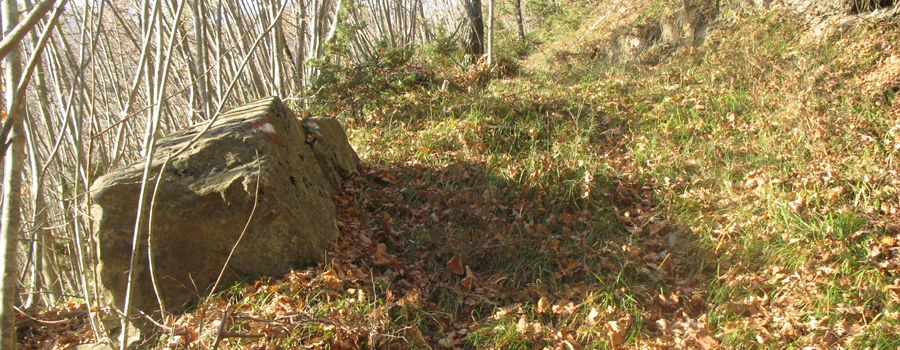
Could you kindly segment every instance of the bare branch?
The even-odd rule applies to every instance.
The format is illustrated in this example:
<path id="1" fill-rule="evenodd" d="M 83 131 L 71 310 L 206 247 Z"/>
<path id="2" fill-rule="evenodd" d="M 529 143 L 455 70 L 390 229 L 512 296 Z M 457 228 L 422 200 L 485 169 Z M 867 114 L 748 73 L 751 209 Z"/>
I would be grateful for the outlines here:
<path id="1" fill-rule="evenodd" d="M 19 23 L 10 33 L 8 33 L 0 43 L 0 60 L 8 54 L 16 47 L 17 47 L 24 37 L 38 22 L 44 15 L 52 9 L 55 2 L 55 0 L 44 0 L 36 5 L 29 14 L 25 17 L 24 21 Z"/>

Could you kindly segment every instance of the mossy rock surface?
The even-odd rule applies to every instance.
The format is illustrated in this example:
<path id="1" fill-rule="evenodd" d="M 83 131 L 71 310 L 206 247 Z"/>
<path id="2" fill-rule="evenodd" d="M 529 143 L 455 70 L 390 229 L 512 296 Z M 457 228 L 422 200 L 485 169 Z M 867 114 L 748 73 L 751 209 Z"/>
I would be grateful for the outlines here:
<path id="1" fill-rule="evenodd" d="M 266 98 L 235 109 L 221 116 L 205 134 L 189 149 L 171 160 L 162 177 L 152 214 L 152 257 L 158 291 L 167 311 L 177 312 L 207 293 L 218 277 L 232 249 L 234 253 L 219 284 L 219 290 L 247 277 L 283 275 L 292 268 L 325 261 L 325 247 L 339 236 L 336 220 L 336 208 L 332 198 L 342 180 L 354 174 L 359 161 L 339 123 L 331 118 L 309 118 L 302 122 L 276 98 Z M 120 310 L 124 304 L 144 159 L 132 164 L 115 170 L 98 179 L 92 187 L 93 205 L 91 209 L 98 241 L 100 279 L 109 302 Z M 145 205 L 143 229 L 139 241 L 132 306 L 151 315 L 159 309 L 147 258 L 147 221 L 149 205 Z M 203 124 L 169 135 L 159 141 L 152 167 L 153 185 L 166 158 L 184 146 L 202 130 Z"/>

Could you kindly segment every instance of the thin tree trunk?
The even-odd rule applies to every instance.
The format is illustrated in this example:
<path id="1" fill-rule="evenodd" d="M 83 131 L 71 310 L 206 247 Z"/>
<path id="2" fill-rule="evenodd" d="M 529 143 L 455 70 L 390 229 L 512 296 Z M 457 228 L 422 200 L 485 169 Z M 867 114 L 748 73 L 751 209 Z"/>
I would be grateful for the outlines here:
<path id="1" fill-rule="evenodd" d="M 298 17 L 295 13 L 296 20 L 298 23 L 298 38 L 295 53 L 296 56 L 294 64 L 298 75 L 296 91 L 298 95 L 304 93 L 307 84 L 305 70 L 303 63 L 306 58 L 307 52 L 306 47 L 307 43 L 306 42 L 308 27 L 308 21 L 306 17 L 306 5 L 305 0 L 298 0 L 297 5 L 300 9 L 300 13 Z"/>
<path id="2" fill-rule="evenodd" d="M 32 245 L 34 252 L 34 271 L 32 275 L 33 281 L 32 286 L 37 293 L 42 285 L 50 294 L 46 295 L 44 299 L 48 305 L 55 305 L 63 293 L 59 279 L 52 262 L 53 246 L 49 237 L 49 222 L 47 218 L 47 210 L 44 193 L 43 173 L 38 150 L 39 132 L 29 127 L 26 132 L 30 156 L 28 158 L 31 169 L 32 205 L 33 239 Z M 38 105 L 42 119 L 46 124 L 46 134 L 51 141 L 55 138 L 50 122 L 51 118 L 51 112 L 48 105 L 49 100 L 44 74 L 42 61 L 38 61 L 35 70 L 35 92 L 38 97 Z M 38 37 L 33 30 L 29 35 L 29 39 L 34 46 L 33 50 L 40 50 Z M 25 0 L 26 7 L 30 5 L 30 1 Z"/>
<path id="3" fill-rule="evenodd" d="M 0 349 L 15 349 L 16 341 L 16 327 L 14 306 L 17 295 L 16 291 L 18 271 L 16 254 L 21 223 L 20 212 L 21 208 L 22 170 L 25 157 L 24 152 L 25 141 L 23 123 L 25 103 L 15 104 L 17 86 L 22 73 L 21 50 L 17 45 L 3 60 L 4 66 L 4 95 L 7 108 L 17 105 L 17 110 L 7 112 L 12 126 L 8 139 L 11 144 L 6 150 L 4 167 L 2 212 L 0 214 L 0 262 L 3 275 L 0 284 L 1 301 L 0 307 Z M 2 23 L 4 36 L 14 29 L 18 21 L 19 13 L 16 1 L 6 0 L 0 6 L 0 19 Z"/>
<path id="4" fill-rule="evenodd" d="M 333 16 L 333 20 L 326 38 L 326 42 L 329 44 L 333 44 L 336 39 L 336 35 L 335 37 L 337 27 L 339 22 L 341 6 L 342 6 L 342 0 L 337 0 L 337 2 Z"/>
<path id="5" fill-rule="evenodd" d="M 273 0 L 269 5 L 269 16 L 274 25 L 273 32 L 272 67 L 273 71 L 274 89 L 273 94 L 281 98 L 285 97 L 283 84 L 285 81 L 284 77 L 285 75 L 284 56 L 285 48 L 284 33 L 282 21 L 275 19 L 279 1 Z"/>
<path id="6" fill-rule="evenodd" d="M 31 256 L 33 267 L 31 274 L 31 285 L 33 293 L 28 295 L 27 308 L 35 305 L 37 296 L 43 291 L 49 292 L 45 298 L 47 305 L 55 305 L 62 294 L 61 284 L 54 268 L 53 260 L 51 256 L 53 247 L 52 241 L 49 237 L 49 223 L 47 217 L 47 208 L 45 204 L 42 166 L 39 159 L 37 143 L 38 132 L 31 123 L 25 123 L 29 165 L 30 169 L 32 194 L 32 224 L 30 229 L 32 233 L 32 252 Z"/>
<path id="7" fill-rule="evenodd" d="M 522 0 L 512 0 L 514 1 L 516 16 L 516 21 L 518 29 L 518 33 L 519 39 L 523 41 L 526 40 L 524 29 L 524 23 L 522 5 Z"/>
<path id="8" fill-rule="evenodd" d="M 221 28 L 222 24 L 223 10 L 223 6 L 222 1 L 218 1 L 216 6 L 216 20 L 214 28 L 215 28 L 215 56 L 217 60 L 216 65 L 216 98 L 216 103 L 223 103 L 222 93 L 223 95 L 223 77 L 224 71 L 223 67 L 224 59 L 222 55 L 225 54 L 223 49 L 222 36 L 223 36 Z M 211 118 L 211 115 L 207 115 L 207 118 Z"/>
<path id="9" fill-rule="evenodd" d="M 468 32 L 468 36 L 465 42 L 466 44 L 466 53 L 476 56 L 484 54 L 484 25 L 481 8 L 482 4 L 481 0 L 466 0 L 466 7 L 468 19 L 468 23 L 470 27 Z"/>
<path id="10" fill-rule="evenodd" d="M 489 68 L 492 64 L 493 54 L 493 45 L 494 23 L 494 17 L 493 12 L 494 4 L 494 0 L 489 0 L 488 13 L 488 26 L 487 49 L 487 65 Z"/>
<path id="11" fill-rule="evenodd" d="M 199 106 L 199 110 L 201 114 L 200 120 L 206 120 L 209 116 L 211 105 L 209 99 L 207 78 L 207 74 L 204 73 L 207 67 L 206 60 L 205 44 L 206 40 L 205 17 L 205 3 L 200 1 L 191 1 L 194 21 L 195 37 L 195 52 L 196 58 L 194 61 L 195 72 L 198 80 L 195 85 L 198 87 Z"/>

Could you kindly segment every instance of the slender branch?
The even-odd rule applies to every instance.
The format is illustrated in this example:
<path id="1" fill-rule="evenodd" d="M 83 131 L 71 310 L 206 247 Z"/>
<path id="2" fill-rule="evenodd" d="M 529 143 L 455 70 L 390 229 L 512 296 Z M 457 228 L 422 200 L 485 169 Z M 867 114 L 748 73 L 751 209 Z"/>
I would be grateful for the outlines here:
<path id="1" fill-rule="evenodd" d="M 171 65 L 172 57 L 172 52 L 174 49 L 176 34 L 175 28 L 179 23 L 184 7 L 186 1 L 182 0 L 179 4 L 175 18 L 175 22 L 170 37 L 170 41 L 167 48 L 168 57 L 164 58 L 160 57 L 157 59 L 165 60 L 165 64 L 161 74 L 162 81 L 158 84 L 157 98 L 155 110 L 157 115 L 155 119 L 159 118 L 158 114 L 161 113 L 161 101 L 163 97 L 168 76 L 168 71 Z M 166 309 L 162 296 L 158 289 L 152 252 L 152 229 L 152 224 L 153 212 L 156 202 L 155 200 L 157 191 L 155 189 L 154 195 L 150 203 L 150 211 L 148 214 L 148 232 L 147 236 L 148 250 L 148 265 L 152 283 L 161 312 L 165 315 Z M 148 159 L 152 158 L 152 154 L 148 154 Z M 151 162 L 148 161 L 148 168 Z M 159 185 L 159 181 L 157 181 L 157 186 Z M 159 175 L 161 180 L 162 174 Z"/>
<path id="2" fill-rule="evenodd" d="M 217 350 L 220 342 L 224 335 L 223 331 L 227 320 L 230 316 L 233 310 L 230 305 L 227 305 L 218 329 L 216 335 L 212 348 L 212 350 Z"/>
<path id="3" fill-rule="evenodd" d="M 25 17 L 23 22 L 21 22 L 9 33 L 0 42 L 0 59 L 4 58 L 7 55 L 16 47 L 17 47 L 25 36 L 39 21 L 44 15 L 52 9 L 55 2 L 55 0 L 45 0 L 35 5 L 31 12 Z"/>
<path id="4" fill-rule="evenodd" d="M 10 113 L 7 117 L 3 124 L 2 129 L 0 129 L 0 161 L 6 152 L 7 144 L 6 139 L 14 121 L 18 116 L 19 110 L 18 106 L 22 103 L 25 95 L 25 91 L 35 67 L 39 61 L 42 52 L 52 31 L 68 0 L 63 0 L 56 9 L 49 23 L 35 49 L 32 54 L 25 72 L 20 79 L 16 88 L 16 97 L 9 109 Z"/>

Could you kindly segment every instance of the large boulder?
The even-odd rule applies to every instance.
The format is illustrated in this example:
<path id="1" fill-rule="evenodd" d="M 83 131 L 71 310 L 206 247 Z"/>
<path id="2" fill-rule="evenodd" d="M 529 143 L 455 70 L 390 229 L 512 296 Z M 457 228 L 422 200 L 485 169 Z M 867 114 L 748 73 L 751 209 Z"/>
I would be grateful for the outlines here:
<path id="1" fill-rule="evenodd" d="M 184 153 L 172 159 L 162 177 L 153 211 L 151 236 L 153 264 L 157 289 L 167 311 L 177 312 L 207 293 L 220 274 L 232 249 L 234 253 L 218 286 L 226 288 L 247 277 L 285 274 L 291 268 L 326 260 L 325 247 L 340 235 L 336 223 L 336 208 L 332 198 L 342 180 L 356 172 L 359 161 L 339 123 L 331 118 L 309 118 L 301 123 L 278 98 L 268 98 L 251 103 L 222 115 L 204 135 Z M 141 177 L 145 159 L 117 169 L 96 180 L 91 188 L 93 201 L 91 214 L 95 221 L 99 255 L 99 275 L 108 302 L 119 310 L 124 304 Z M 152 315 L 160 309 L 152 283 L 147 255 L 147 229 L 144 221 L 138 251 L 132 306 Z M 165 159 L 185 145 L 203 129 L 202 124 L 159 139 L 152 170 L 154 184 Z M 149 212 L 148 204 L 143 211 L 146 218 Z"/>

